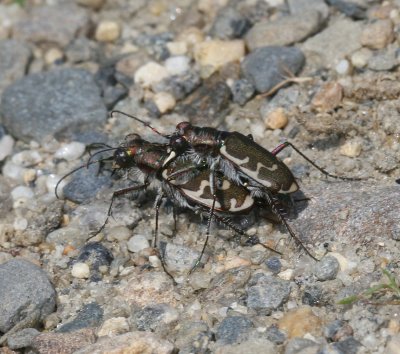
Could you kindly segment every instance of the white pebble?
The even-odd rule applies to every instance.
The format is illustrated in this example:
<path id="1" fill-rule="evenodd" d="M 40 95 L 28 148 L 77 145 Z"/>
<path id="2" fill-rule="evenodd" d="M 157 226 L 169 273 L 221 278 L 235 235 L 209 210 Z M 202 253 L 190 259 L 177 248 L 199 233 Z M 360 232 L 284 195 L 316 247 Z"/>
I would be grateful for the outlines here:
<path id="1" fill-rule="evenodd" d="M 84 153 L 85 149 L 85 145 L 79 142 L 71 142 L 71 143 L 64 145 L 56 151 L 55 156 L 55 158 L 60 159 L 64 159 L 68 161 L 72 161 L 80 157 Z"/>
<path id="2" fill-rule="evenodd" d="M 75 263 L 72 268 L 71 273 L 73 277 L 81 279 L 87 279 L 90 275 L 90 269 L 88 265 L 86 263 L 78 262 L 79 263 Z"/>
<path id="3" fill-rule="evenodd" d="M 341 60 L 340 60 L 338 64 L 337 64 L 335 68 L 336 72 L 340 75 L 347 75 L 350 73 L 351 69 L 351 67 L 349 61 L 345 59 Z"/>
<path id="4" fill-rule="evenodd" d="M 46 181 L 46 188 L 49 193 L 55 193 L 55 188 L 58 182 L 60 181 L 61 177 L 57 175 L 53 174 L 51 174 L 47 176 Z M 66 180 L 62 180 L 64 181 L 61 181 L 57 189 L 58 194 L 61 198 L 62 194 L 62 191 L 66 184 L 67 184 Z"/>
<path id="5" fill-rule="evenodd" d="M 4 165 L 2 172 L 4 176 L 13 180 L 23 182 L 24 173 L 26 169 L 18 165 L 17 165 L 10 161 L 7 161 Z"/>
<path id="6" fill-rule="evenodd" d="M 170 54 L 173 56 L 181 55 L 185 55 L 187 53 L 188 49 L 187 43 L 182 41 L 175 41 L 173 42 L 168 42 L 166 45 Z"/>
<path id="7" fill-rule="evenodd" d="M 161 266 L 161 262 L 157 255 L 151 255 L 153 256 L 149 256 L 149 261 L 152 267 L 156 268 L 160 268 Z"/>
<path id="8" fill-rule="evenodd" d="M 120 24 L 114 21 L 111 21 L 108 20 L 100 22 L 96 30 L 95 37 L 97 41 L 104 42 L 112 42 L 118 39 L 120 35 L 121 31 L 121 29 Z"/>
<path id="9" fill-rule="evenodd" d="M 29 187 L 23 186 L 16 186 L 11 192 L 12 197 L 14 201 L 15 201 L 22 198 L 29 199 L 33 198 L 34 197 L 34 193 Z"/>
<path id="10" fill-rule="evenodd" d="M 128 244 L 127 242 L 128 250 L 131 252 L 138 252 L 146 248 L 150 247 L 149 242 L 145 236 L 141 235 L 135 235 L 129 239 Z"/>
<path id="11" fill-rule="evenodd" d="M 169 93 L 165 92 L 158 92 L 153 96 L 153 100 L 158 109 L 161 114 L 165 113 L 170 110 L 171 110 L 175 107 L 176 101 L 174 97 Z"/>
<path id="12" fill-rule="evenodd" d="M 0 161 L 4 160 L 5 158 L 11 154 L 14 144 L 14 139 L 9 135 L 5 135 L 1 138 L 0 143 Z"/>
<path id="13" fill-rule="evenodd" d="M 28 220 L 24 218 L 20 217 L 17 217 L 14 221 L 13 226 L 16 231 L 21 231 L 26 230 L 26 229 L 28 226 Z"/>
<path id="14" fill-rule="evenodd" d="M 348 157 L 356 157 L 360 155 L 362 150 L 362 145 L 360 142 L 356 141 L 349 141 L 340 147 L 340 154 L 341 154 Z"/>
<path id="15" fill-rule="evenodd" d="M 168 58 L 165 62 L 165 66 L 168 71 L 171 75 L 180 75 L 184 73 L 189 70 L 189 68 L 190 58 L 186 56 L 175 56 Z"/>
<path id="16" fill-rule="evenodd" d="M 136 70 L 134 77 L 134 81 L 138 84 L 145 88 L 149 87 L 153 84 L 159 82 L 165 78 L 169 76 L 167 69 L 163 66 L 155 62 L 149 62 Z"/>
<path id="17" fill-rule="evenodd" d="M 373 54 L 373 53 L 370 49 L 366 48 L 363 48 L 358 51 L 352 54 L 351 58 L 351 62 L 354 67 L 358 68 L 362 68 L 366 66 L 370 58 Z"/>
<path id="18" fill-rule="evenodd" d="M 33 150 L 25 150 L 15 154 L 12 158 L 12 162 L 18 165 L 25 167 L 30 167 L 36 165 L 41 162 L 43 161 L 43 159 L 41 155 L 37 151 Z"/>
<path id="19" fill-rule="evenodd" d="M 294 270 L 289 268 L 283 271 L 278 274 L 278 277 L 284 280 L 292 280 L 294 274 Z"/>

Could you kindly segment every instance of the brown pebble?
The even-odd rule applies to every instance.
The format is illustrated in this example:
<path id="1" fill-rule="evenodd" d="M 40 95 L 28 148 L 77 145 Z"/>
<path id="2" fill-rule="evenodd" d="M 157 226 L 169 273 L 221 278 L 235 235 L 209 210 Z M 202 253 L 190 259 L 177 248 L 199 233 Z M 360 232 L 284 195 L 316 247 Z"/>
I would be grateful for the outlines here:
<path id="1" fill-rule="evenodd" d="M 37 336 L 33 339 L 32 346 L 34 350 L 40 353 L 53 354 L 69 354 L 75 352 L 77 350 L 95 342 L 96 338 L 94 333 L 94 329 L 85 329 L 81 330 L 67 333 L 42 333 Z"/>
<path id="2" fill-rule="evenodd" d="M 65 256 L 76 250 L 77 249 L 73 246 L 69 244 L 67 244 L 64 248 L 63 253 L 61 253 Z"/>
<path id="3" fill-rule="evenodd" d="M 308 333 L 317 336 L 321 335 L 321 333 L 323 322 L 319 317 L 314 314 L 311 308 L 307 306 L 303 306 L 288 312 L 279 320 L 278 325 L 280 329 L 286 331 L 288 335 L 288 338 L 301 337 Z"/>
<path id="4" fill-rule="evenodd" d="M 379 20 L 375 22 L 368 25 L 363 31 L 361 37 L 361 44 L 366 47 L 373 49 L 381 49 L 385 48 L 388 44 L 392 42 L 394 38 L 393 29 L 393 23 L 389 20 Z"/>
<path id="5" fill-rule="evenodd" d="M 269 113 L 266 117 L 264 121 L 267 128 L 275 130 L 276 129 L 283 129 L 288 123 L 288 118 L 284 109 L 280 107 L 279 107 L 274 110 L 270 112 Z"/>
<path id="6" fill-rule="evenodd" d="M 343 87 L 339 83 L 335 82 L 328 82 L 323 86 L 321 90 L 317 92 L 312 100 L 312 105 L 317 109 L 321 111 L 329 111 L 339 106 L 342 100 L 343 96 Z"/>

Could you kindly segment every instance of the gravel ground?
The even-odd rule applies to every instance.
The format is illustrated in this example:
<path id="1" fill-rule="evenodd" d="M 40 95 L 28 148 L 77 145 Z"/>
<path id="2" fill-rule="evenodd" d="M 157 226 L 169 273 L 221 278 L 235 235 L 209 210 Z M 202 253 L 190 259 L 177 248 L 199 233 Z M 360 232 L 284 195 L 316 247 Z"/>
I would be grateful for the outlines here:
<path id="1" fill-rule="evenodd" d="M 400 202 L 399 169 L 400 153 L 400 75 L 399 66 L 400 1 L 348 0 L 151 0 L 74 0 L 1 1 L 0 7 L 0 353 L 336 353 L 400 353 L 399 282 Z M 160 249 L 165 255 L 166 266 L 176 283 L 163 271 L 157 251 L 150 247 L 155 225 L 155 189 L 116 198 L 112 215 L 102 232 L 91 238 L 105 221 L 113 190 L 129 185 L 132 174 L 111 174 L 110 164 L 94 164 L 74 172 L 59 185 L 59 200 L 54 190 L 61 177 L 87 162 L 89 145 L 117 147 L 128 133 L 137 133 L 151 141 L 163 140 L 135 120 L 119 115 L 107 117 L 111 108 L 139 116 L 161 131 L 169 134 L 180 121 L 253 135 L 255 141 L 270 151 L 287 139 L 323 168 L 335 175 L 362 178 L 352 182 L 326 178 L 289 147 L 278 155 L 294 173 L 301 188 L 287 221 L 319 263 L 300 250 L 283 226 L 272 224 L 254 212 L 231 220 L 260 241 L 281 251 L 282 256 L 246 241 L 222 225 L 212 225 L 211 236 L 201 266 L 188 276 L 189 271 L 201 252 L 205 238 L 206 220 L 189 210 L 180 210 L 175 230 L 171 201 L 165 201 L 160 208 Z M 352 295 L 353 302 L 339 302 Z M 112 156 L 112 150 L 97 157 Z"/>

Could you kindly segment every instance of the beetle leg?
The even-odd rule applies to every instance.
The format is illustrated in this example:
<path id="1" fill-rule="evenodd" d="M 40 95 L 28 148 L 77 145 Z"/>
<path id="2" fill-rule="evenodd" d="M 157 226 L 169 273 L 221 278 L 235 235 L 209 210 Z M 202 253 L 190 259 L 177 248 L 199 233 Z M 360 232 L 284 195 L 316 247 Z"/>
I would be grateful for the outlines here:
<path id="1" fill-rule="evenodd" d="M 290 142 L 284 142 L 278 146 L 270 152 L 274 155 L 276 155 L 281 151 L 287 147 L 289 146 L 314 167 L 327 177 L 344 180 L 351 181 L 357 181 L 362 180 L 361 178 L 351 177 L 347 177 L 339 176 L 331 174 L 324 169 L 319 166 L 309 158 Z"/>

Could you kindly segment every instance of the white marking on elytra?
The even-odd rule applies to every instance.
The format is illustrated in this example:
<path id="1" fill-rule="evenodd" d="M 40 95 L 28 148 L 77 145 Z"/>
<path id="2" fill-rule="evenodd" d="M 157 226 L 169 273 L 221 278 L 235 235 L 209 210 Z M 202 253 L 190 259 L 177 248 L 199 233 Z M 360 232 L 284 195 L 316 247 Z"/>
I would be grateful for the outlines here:
<path id="1" fill-rule="evenodd" d="M 249 156 L 244 159 L 239 159 L 229 154 L 226 150 L 226 146 L 222 146 L 220 150 L 221 155 L 225 156 L 226 157 L 231 161 L 240 166 L 241 171 L 258 182 L 266 187 L 271 187 L 272 183 L 267 180 L 263 179 L 259 177 L 259 172 L 262 167 L 270 171 L 274 171 L 278 169 L 278 165 L 273 163 L 272 167 L 268 167 L 263 164 L 260 162 L 257 163 L 257 166 L 255 171 L 243 166 L 243 164 L 247 163 L 249 160 Z"/>
<path id="2" fill-rule="evenodd" d="M 223 190 L 227 190 L 229 189 L 231 185 L 229 181 L 225 180 L 224 180 L 221 187 L 218 189 Z"/>
<path id="3" fill-rule="evenodd" d="M 173 151 L 171 151 L 169 156 L 166 159 L 163 164 L 163 167 L 166 166 L 167 163 L 176 157 L 176 153 Z"/>
<path id="4" fill-rule="evenodd" d="M 232 212 L 237 212 L 249 209 L 254 203 L 254 199 L 249 195 L 247 195 L 244 202 L 241 206 L 237 207 L 236 208 L 237 200 L 234 198 L 233 197 L 230 201 L 230 206 L 229 211 Z"/>
<path id="5" fill-rule="evenodd" d="M 296 182 L 293 182 L 289 188 L 288 190 L 284 190 L 281 188 L 279 192 L 280 193 L 289 194 L 297 191 L 298 190 L 298 186 Z"/>
<path id="6" fill-rule="evenodd" d="M 213 202 L 213 198 L 205 198 L 200 196 L 204 193 L 204 189 L 209 186 L 210 186 L 210 184 L 208 180 L 202 180 L 199 189 L 196 191 L 194 191 L 182 188 L 183 193 L 186 195 L 190 198 L 204 205 L 211 206 Z M 217 201 L 215 201 L 215 208 L 217 209 L 221 209 L 221 204 Z"/>

